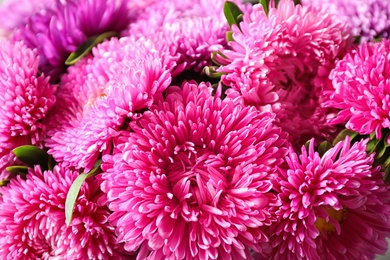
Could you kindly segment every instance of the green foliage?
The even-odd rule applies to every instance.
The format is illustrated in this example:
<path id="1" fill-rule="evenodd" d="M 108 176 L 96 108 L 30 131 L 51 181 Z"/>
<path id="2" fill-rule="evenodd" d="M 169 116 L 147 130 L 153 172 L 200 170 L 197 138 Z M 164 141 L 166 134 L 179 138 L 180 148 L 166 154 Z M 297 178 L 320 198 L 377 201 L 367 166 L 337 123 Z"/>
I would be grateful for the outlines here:
<path id="1" fill-rule="evenodd" d="M 74 64 L 89 53 L 92 49 L 93 47 L 102 42 L 106 39 L 116 36 L 118 34 L 115 32 L 106 32 L 97 36 L 91 37 L 87 40 L 87 41 L 77 48 L 77 50 L 71 53 L 65 62 L 65 65 L 72 65 Z"/>
<path id="2" fill-rule="evenodd" d="M 232 2 L 228 1 L 226 1 L 224 5 L 223 11 L 227 21 L 230 27 L 234 24 L 238 26 L 239 26 L 239 24 L 242 20 L 242 12 L 236 4 Z"/>
<path id="3" fill-rule="evenodd" d="M 101 172 L 100 165 L 101 161 L 99 160 L 95 165 L 94 169 L 87 173 L 80 174 L 72 184 L 67 194 L 66 200 L 65 203 L 65 210 L 66 224 L 69 226 L 71 222 L 73 217 L 74 207 L 78 197 L 80 191 L 82 186 L 87 178 L 94 176 L 100 173 Z"/>
<path id="4" fill-rule="evenodd" d="M 49 168 L 49 160 L 52 160 L 46 151 L 35 146 L 31 145 L 24 145 L 18 147 L 13 150 L 13 152 L 18 159 L 24 163 L 29 167 L 32 168 L 36 165 L 40 165 L 42 171 L 48 170 Z"/>

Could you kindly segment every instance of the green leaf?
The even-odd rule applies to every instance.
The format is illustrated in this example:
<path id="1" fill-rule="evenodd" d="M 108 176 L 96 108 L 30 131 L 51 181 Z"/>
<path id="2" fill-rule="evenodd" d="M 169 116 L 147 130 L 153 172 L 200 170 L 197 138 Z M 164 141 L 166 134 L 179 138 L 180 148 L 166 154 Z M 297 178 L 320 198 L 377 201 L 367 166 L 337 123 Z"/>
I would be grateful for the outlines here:
<path id="1" fill-rule="evenodd" d="M 269 0 L 260 0 L 260 3 L 263 7 L 265 14 L 268 15 L 268 12 Z"/>
<path id="2" fill-rule="evenodd" d="M 372 154 L 371 153 L 376 151 L 377 147 L 380 142 L 380 140 L 376 139 L 372 139 L 367 143 L 367 147 L 366 150 L 368 154 Z"/>
<path id="3" fill-rule="evenodd" d="M 377 158 L 375 157 L 374 165 L 381 165 L 383 167 L 388 167 L 390 163 L 390 148 L 387 146 L 385 146 L 383 155 Z"/>
<path id="4" fill-rule="evenodd" d="M 87 178 L 97 175 L 100 171 L 100 161 L 98 161 L 99 166 L 97 166 L 89 172 L 87 173 L 80 174 L 72 184 L 67 194 L 66 200 L 65 203 L 65 209 L 66 225 L 69 226 L 72 220 L 74 209 L 75 204 L 77 200 L 80 190 L 83 184 Z"/>
<path id="5" fill-rule="evenodd" d="M 239 23 L 242 19 L 242 12 L 236 4 L 232 2 L 228 1 L 226 1 L 224 5 L 223 11 L 227 21 L 230 27 L 234 24 L 238 26 L 239 26 Z"/>
<path id="6" fill-rule="evenodd" d="M 347 129 L 345 129 L 341 131 L 332 142 L 333 146 L 337 144 L 339 142 L 344 140 L 346 136 L 349 136 L 351 141 L 356 137 L 358 136 L 358 133 Z"/>
<path id="7" fill-rule="evenodd" d="M 326 141 L 325 141 L 321 143 L 318 148 L 318 152 L 320 156 L 324 155 L 326 152 L 327 151 L 331 148 L 333 147 L 331 143 Z"/>
<path id="8" fill-rule="evenodd" d="M 51 171 L 53 170 L 55 165 L 56 165 L 56 161 L 54 159 L 50 154 L 48 160 L 47 166 L 48 164 L 48 170 L 52 170 Z"/>
<path id="9" fill-rule="evenodd" d="M 65 65 L 73 65 L 83 57 L 87 55 L 92 49 L 93 47 L 107 39 L 118 35 L 117 34 L 116 32 L 105 32 L 105 33 L 95 36 L 88 38 L 86 42 L 85 42 L 77 48 L 77 50 L 71 53 L 65 62 Z"/>
<path id="10" fill-rule="evenodd" d="M 43 171 L 48 169 L 48 164 L 49 156 L 47 152 L 35 146 L 31 145 L 23 145 L 25 146 L 20 146 L 14 149 L 13 152 L 17 158 L 32 168 L 35 165 L 40 165 L 42 170 Z"/>
<path id="11" fill-rule="evenodd" d="M 390 182 L 390 167 L 386 167 L 384 170 L 384 181 L 389 184 Z"/>
<path id="12" fill-rule="evenodd" d="M 28 167 L 26 166 L 14 165 L 16 166 L 12 166 L 6 167 L 6 171 L 10 172 L 11 174 L 15 176 L 21 173 L 26 174 L 28 173 Z"/>
<path id="13" fill-rule="evenodd" d="M 385 147 L 384 142 L 381 138 L 377 145 L 375 149 L 375 158 L 376 160 L 380 160 L 384 159 L 381 157 L 385 154 L 386 150 L 386 145 Z"/>

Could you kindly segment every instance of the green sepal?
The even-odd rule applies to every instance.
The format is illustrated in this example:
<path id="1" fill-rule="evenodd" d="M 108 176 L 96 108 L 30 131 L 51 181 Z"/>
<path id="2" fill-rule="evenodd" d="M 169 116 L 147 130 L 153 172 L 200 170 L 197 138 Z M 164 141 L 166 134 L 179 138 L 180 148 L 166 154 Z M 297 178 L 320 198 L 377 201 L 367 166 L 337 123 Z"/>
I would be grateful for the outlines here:
<path id="1" fill-rule="evenodd" d="M 36 165 L 40 165 L 42 170 L 43 171 L 48 169 L 48 165 L 49 157 L 48 153 L 44 150 L 32 145 L 24 145 L 18 147 L 13 150 L 13 152 L 18 159 L 32 168 Z"/>
<path id="2" fill-rule="evenodd" d="M 213 63 L 219 65 L 223 65 L 219 63 L 216 58 L 218 56 L 222 57 L 223 59 L 227 59 L 229 58 L 220 51 L 215 51 L 211 53 L 211 59 Z"/>
<path id="3" fill-rule="evenodd" d="M 238 26 L 239 26 L 239 24 L 242 20 L 242 12 L 236 4 L 232 2 L 228 1 L 226 1 L 224 5 L 223 11 L 229 26 L 231 27 L 234 24 Z"/>
<path id="4" fill-rule="evenodd" d="M 69 226 L 72 220 L 75 204 L 82 186 L 87 178 L 94 176 L 100 173 L 101 172 L 100 165 L 100 161 L 101 163 L 100 159 L 95 165 L 95 166 L 92 170 L 87 173 L 83 173 L 78 176 L 72 184 L 67 194 L 66 200 L 65 203 L 65 209 L 66 225 Z"/>
<path id="5" fill-rule="evenodd" d="M 220 78 L 224 73 L 216 71 L 216 68 L 218 67 L 212 66 L 208 66 L 204 67 L 203 71 L 205 74 L 206 75 L 211 78 Z"/>
<path id="6" fill-rule="evenodd" d="M 234 41 L 233 34 L 233 32 L 231 31 L 227 31 L 226 34 L 226 42 Z"/>
<path id="7" fill-rule="evenodd" d="M 117 36 L 116 32 L 109 31 L 111 32 L 106 32 L 99 35 L 88 38 L 86 42 L 79 46 L 76 51 L 72 52 L 68 57 L 65 62 L 65 65 L 73 65 L 78 61 L 85 56 L 91 51 L 93 47 L 102 42 L 106 39 L 108 39 L 112 37 Z"/>

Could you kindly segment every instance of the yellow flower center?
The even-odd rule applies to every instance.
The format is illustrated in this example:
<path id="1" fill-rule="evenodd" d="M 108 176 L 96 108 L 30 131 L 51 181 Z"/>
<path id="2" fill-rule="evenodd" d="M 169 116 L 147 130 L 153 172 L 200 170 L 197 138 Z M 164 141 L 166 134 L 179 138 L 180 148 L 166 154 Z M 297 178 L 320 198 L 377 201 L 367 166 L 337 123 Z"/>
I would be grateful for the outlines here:
<path id="1" fill-rule="evenodd" d="M 322 218 L 318 218 L 315 223 L 316 228 L 321 232 L 325 231 L 328 232 L 334 232 L 336 228 L 335 227 L 333 223 L 336 221 L 340 223 L 344 220 L 346 211 L 344 209 L 338 210 L 331 208 L 326 209 L 326 210 L 329 215 L 329 220 L 327 221 L 328 220 Z M 333 222 L 332 220 L 333 218 Z"/>

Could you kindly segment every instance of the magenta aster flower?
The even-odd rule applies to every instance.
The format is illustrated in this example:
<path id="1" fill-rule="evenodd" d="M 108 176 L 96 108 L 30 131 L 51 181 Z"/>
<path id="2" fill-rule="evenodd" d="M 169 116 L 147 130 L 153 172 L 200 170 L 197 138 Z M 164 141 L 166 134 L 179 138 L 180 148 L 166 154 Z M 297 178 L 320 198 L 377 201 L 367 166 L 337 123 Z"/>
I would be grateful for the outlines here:
<path id="1" fill-rule="evenodd" d="M 249 248 L 262 253 L 262 248 L 259 243 L 268 240 L 261 229 L 272 224 L 273 218 L 267 210 L 276 200 L 275 194 L 271 192 L 270 180 L 286 154 L 286 134 L 273 124 L 274 116 L 268 112 L 260 113 L 255 108 L 244 107 L 228 99 L 222 100 L 217 96 L 211 96 L 212 88 L 209 84 L 189 82 L 180 87 L 172 87 L 168 89 L 165 103 L 161 100 L 148 111 L 138 120 L 130 123 L 131 130 L 127 137 L 123 136 L 114 149 L 113 155 L 103 157 L 102 190 L 107 193 L 108 204 L 113 213 L 109 219 L 116 227 L 119 242 L 125 242 L 125 249 L 130 252 L 140 249 L 139 258 L 158 259 L 250 259 Z"/>
<path id="2" fill-rule="evenodd" d="M 46 128 L 41 122 L 55 102 L 55 96 L 56 86 L 49 85 L 48 80 L 44 75 L 38 75 L 38 60 L 36 52 L 28 48 L 21 42 L 11 42 L 1 38 L 0 43 L 0 89 L 1 93 L 0 98 L 1 105 L 0 110 L 0 158 L 0 172 L 6 167 L 11 150 L 21 145 L 33 144 L 41 147 Z M 4 171 L 0 176 L 6 178 Z"/>
<path id="3" fill-rule="evenodd" d="M 324 11 L 336 14 L 338 18 L 347 23 L 352 27 L 352 34 L 355 36 L 360 36 L 363 41 L 371 40 L 376 37 L 383 37 L 388 38 L 390 35 L 390 2 L 386 0 L 329 0 L 325 1 L 321 0 L 301 0 L 303 5 L 311 5 L 323 8 Z"/>
<path id="4" fill-rule="evenodd" d="M 312 139 L 308 151 L 302 146 L 302 154 L 298 155 L 292 150 L 287 158 L 287 165 L 279 170 L 279 177 L 275 179 L 274 186 L 282 205 L 275 208 L 279 222 L 271 227 L 272 231 L 271 240 L 275 244 L 273 255 L 275 259 L 374 259 L 376 254 L 385 254 L 387 247 L 386 237 L 390 237 L 390 205 L 388 197 L 389 187 L 383 180 L 383 172 L 380 171 L 380 167 L 372 167 L 374 154 L 367 156 L 366 151 L 368 139 L 355 143 L 351 147 L 349 137 L 329 150 L 321 157 L 314 149 Z"/>
<path id="5" fill-rule="evenodd" d="M 168 0 L 170 1 L 158 1 L 153 5 L 149 6 L 138 18 L 137 21 L 131 24 L 129 34 L 141 36 L 152 35 L 157 32 L 161 32 L 167 36 L 165 43 L 175 49 L 180 57 L 178 64 L 184 64 L 186 70 L 193 70 L 200 73 L 205 66 L 212 65 L 211 58 L 211 52 L 222 49 L 226 44 L 226 32 L 230 29 L 223 14 L 223 5 L 226 0 L 208 1 L 205 0 L 187 1 Z"/>
<path id="6" fill-rule="evenodd" d="M 217 61 L 222 65 L 218 70 L 224 74 L 221 79 L 223 83 L 232 88 L 226 93 L 233 98 L 241 96 L 245 105 L 255 105 L 259 110 L 276 112 L 280 126 L 289 132 L 292 141 L 300 146 L 305 141 L 302 136 L 310 136 L 326 137 L 331 131 L 326 123 L 327 111 L 321 107 L 322 90 L 331 87 L 331 82 L 327 79 L 330 70 L 334 65 L 335 60 L 345 53 L 345 49 L 349 43 L 349 35 L 346 26 L 338 21 L 332 16 L 314 8 L 303 8 L 299 5 L 295 6 L 292 0 L 281 0 L 277 9 L 271 7 L 267 16 L 260 4 L 254 5 L 252 11 L 244 15 L 239 27 L 233 25 L 233 41 L 229 42 L 230 48 L 223 50 L 221 54 L 217 56 Z"/>
<path id="7" fill-rule="evenodd" d="M 71 0 L 64 2 L 58 0 L 53 8 L 48 8 L 36 13 L 28 19 L 27 25 L 21 28 L 17 34 L 15 39 L 20 39 L 26 42 L 29 47 L 38 49 L 38 52 L 41 57 L 40 69 L 44 72 L 51 76 L 53 80 L 57 80 L 59 75 L 65 71 L 65 61 L 72 52 L 73 52 L 90 37 L 99 35 L 106 32 L 114 32 L 119 35 L 121 31 L 127 28 L 131 20 L 131 12 L 127 8 L 127 1 L 123 0 Z"/>
<path id="8" fill-rule="evenodd" d="M 38 166 L 34 170 L 30 169 L 25 181 L 19 177 L 15 178 L 6 186 L 0 188 L 0 224 L 2 228 L 0 235 L 0 259 L 122 259 L 122 253 L 123 247 L 116 243 L 113 227 L 107 221 L 109 211 L 105 205 L 100 204 L 99 200 L 103 194 L 99 188 L 100 182 L 91 178 L 84 183 L 76 203 L 73 218 L 68 228 L 65 223 L 65 201 L 68 190 L 79 173 L 56 165 L 53 170 L 42 172 Z"/>
<path id="9" fill-rule="evenodd" d="M 390 87 L 390 40 L 383 40 L 382 42 L 376 43 L 365 43 L 354 49 L 339 62 L 331 73 L 330 77 L 333 83 L 334 89 L 331 93 L 330 100 L 326 102 L 327 105 L 341 110 L 336 117 L 329 122 L 335 124 L 342 123 L 346 123 L 347 128 L 363 134 L 370 134 L 375 132 L 378 138 L 382 137 L 381 130 L 384 128 L 390 128 L 390 95 L 388 90 Z"/>
<path id="10" fill-rule="evenodd" d="M 175 62 L 169 52 L 162 49 L 157 49 L 153 42 L 146 39 L 123 38 L 112 40 L 102 44 L 94 50 L 94 59 L 90 56 L 69 68 L 68 73 L 62 77 L 58 99 L 58 104 L 47 120 L 49 131 L 46 141 L 49 152 L 58 161 L 80 168 L 91 169 L 101 153 L 110 152 L 111 142 L 122 130 L 127 130 L 128 122 L 138 118 L 143 111 L 151 106 L 155 95 L 161 94 L 169 85 L 171 81 L 170 70 L 175 68 Z"/>

